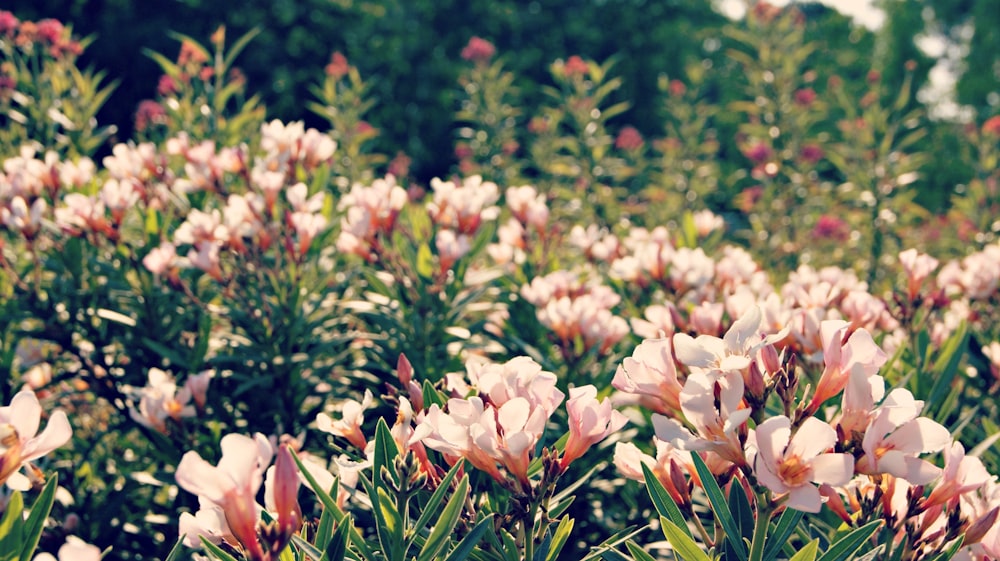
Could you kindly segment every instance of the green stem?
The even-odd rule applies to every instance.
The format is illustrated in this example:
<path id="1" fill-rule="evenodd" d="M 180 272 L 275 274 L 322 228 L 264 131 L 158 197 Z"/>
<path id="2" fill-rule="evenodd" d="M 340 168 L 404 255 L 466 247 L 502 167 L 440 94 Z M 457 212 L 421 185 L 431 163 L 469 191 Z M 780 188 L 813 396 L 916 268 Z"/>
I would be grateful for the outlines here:
<path id="1" fill-rule="evenodd" d="M 765 542 L 767 537 L 770 520 L 773 514 L 773 510 L 768 502 L 766 497 L 762 496 L 758 496 L 758 515 L 752 539 L 748 561 L 761 561 L 763 557 Z"/>

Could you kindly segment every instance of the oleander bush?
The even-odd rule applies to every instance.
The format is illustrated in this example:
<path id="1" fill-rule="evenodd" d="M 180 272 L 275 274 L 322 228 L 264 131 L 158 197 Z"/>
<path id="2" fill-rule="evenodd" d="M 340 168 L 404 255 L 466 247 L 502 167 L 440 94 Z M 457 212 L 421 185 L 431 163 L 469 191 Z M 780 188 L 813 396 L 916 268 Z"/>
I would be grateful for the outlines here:
<path id="1" fill-rule="evenodd" d="M 942 214 L 918 206 L 915 185 L 927 163 L 949 155 L 926 150 L 926 117 L 909 84 L 916 67 L 903 64 L 903 88 L 890 88 L 874 70 L 858 89 L 820 72 L 800 12 L 760 5 L 726 29 L 727 63 L 741 72 L 730 104 L 712 97 L 703 67 L 660 81 L 664 117 L 654 137 L 619 121 L 630 106 L 618 56 L 597 60 L 566 52 L 534 86 L 545 101 L 529 104 L 512 63 L 493 43 L 475 36 L 452 57 L 462 70 L 456 83 L 438 84 L 453 100 L 455 169 L 447 177 L 417 182 L 400 150 L 384 150 L 383 132 L 368 122 L 379 85 L 335 51 L 300 105 L 325 123 L 323 130 L 273 119 L 235 64 L 257 33 L 232 36 L 221 26 L 205 40 L 175 33 L 178 55 L 147 52 L 163 72 L 136 114 L 136 138 L 101 149 L 111 133 L 94 118 L 116 82 L 77 63 L 87 44 L 57 20 L 27 21 L 0 11 L 0 269 L 0 507 L 0 559 L 459 560 L 917 560 L 1000 559 L 1000 410 L 1000 192 L 1000 115 L 970 126 L 961 141 L 970 180 Z"/>

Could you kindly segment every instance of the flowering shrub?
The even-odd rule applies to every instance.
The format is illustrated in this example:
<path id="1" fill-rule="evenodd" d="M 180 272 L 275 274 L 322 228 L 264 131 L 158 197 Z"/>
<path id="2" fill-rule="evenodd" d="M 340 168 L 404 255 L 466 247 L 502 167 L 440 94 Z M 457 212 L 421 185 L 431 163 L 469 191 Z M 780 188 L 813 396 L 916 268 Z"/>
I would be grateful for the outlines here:
<path id="1" fill-rule="evenodd" d="M 378 131 L 363 119 L 372 102 L 360 71 L 335 52 L 310 108 L 330 121 L 329 133 L 294 122 L 269 121 L 233 65 L 250 34 L 226 50 L 224 29 L 212 36 L 212 51 L 183 36 L 177 61 L 151 54 L 165 71 L 154 100 L 140 108 L 142 138 L 112 146 L 104 158 L 43 132 L 52 115 L 29 115 L 30 127 L 6 126 L 11 141 L 0 176 L 0 397 L 0 481 L 12 490 L 0 495 L 0 558 L 45 559 L 132 558 L 195 556 L 221 560 L 656 559 L 664 549 L 685 560 L 996 559 L 1000 554 L 998 420 L 1000 253 L 985 206 L 995 201 L 997 125 L 988 121 L 970 140 L 980 153 L 979 182 L 956 206 L 976 207 L 962 253 L 953 239 L 922 245 L 909 186 L 914 162 L 930 155 L 906 152 L 918 130 L 900 102 L 884 107 L 877 91 L 856 106 L 842 89 L 818 93 L 806 69 L 810 50 L 793 16 L 758 10 L 745 25 L 771 34 L 733 33 L 743 48 L 732 56 L 747 69 L 748 103 L 737 106 L 746 170 L 726 188 L 713 138 L 719 109 L 700 96 L 697 74 L 662 84 L 672 113 L 659 140 L 613 122 L 628 102 L 615 102 L 614 60 L 601 64 L 573 55 L 552 65 L 551 105 L 526 114 L 494 45 L 475 37 L 462 52 L 456 174 L 418 186 L 407 176 L 405 156 L 390 160 L 372 149 Z M 52 67 L 10 86 L 26 97 L 59 72 L 73 72 L 73 37 L 59 25 Z M 17 39 L 28 24 L 0 11 L 3 49 L 38 47 Z M 837 106 L 843 114 L 835 140 L 816 133 Z M 713 211 L 729 186 L 736 195 L 727 215 Z M 70 107 L 77 92 L 56 91 Z M 774 66 L 796 79 L 774 80 Z"/>

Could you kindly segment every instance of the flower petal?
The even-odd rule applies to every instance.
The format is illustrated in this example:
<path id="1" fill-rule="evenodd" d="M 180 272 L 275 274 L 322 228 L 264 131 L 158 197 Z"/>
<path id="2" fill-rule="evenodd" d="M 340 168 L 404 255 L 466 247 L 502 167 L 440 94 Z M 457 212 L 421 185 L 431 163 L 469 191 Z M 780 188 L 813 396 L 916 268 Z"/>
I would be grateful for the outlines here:
<path id="1" fill-rule="evenodd" d="M 811 464 L 812 470 L 812 481 L 819 484 L 827 484 L 835 486 L 839 486 L 846 485 L 853 476 L 854 468 L 854 457 L 848 454 L 834 453 L 821 454 L 812 459 Z"/>
<path id="2" fill-rule="evenodd" d="M 792 438 L 787 450 L 787 455 L 797 455 L 804 460 L 809 460 L 816 457 L 834 446 L 837 440 L 836 431 L 828 424 L 814 417 L 807 417 Z"/>

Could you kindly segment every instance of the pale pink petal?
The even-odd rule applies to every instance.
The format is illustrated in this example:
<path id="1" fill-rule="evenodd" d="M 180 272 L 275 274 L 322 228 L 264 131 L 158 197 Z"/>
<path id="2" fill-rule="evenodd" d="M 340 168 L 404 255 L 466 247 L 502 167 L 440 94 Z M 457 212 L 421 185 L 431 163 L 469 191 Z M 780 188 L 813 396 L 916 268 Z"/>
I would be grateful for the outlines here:
<path id="1" fill-rule="evenodd" d="M 885 453 L 878 461 L 878 468 L 880 472 L 887 473 L 903 479 L 914 485 L 925 485 L 931 482 L 940 475 L 941 469 L 927 462 L 895 450 L 891 450 Z"/>
<path id="2" fill-rule="evenodd" d="M 56 411 L 51 416 L 42 434 L 28 442 L 22 451 L 23 457 L 23 461 L 31 461 L 46 454 L 68 442 L 72 435 L 72 430 L 67 417 L 63 411 Z"/>
<path id="3" fill-rule="evenodd" d="M 790 490 L 788 494 L 787 508 L 810 513 L 819 513 L 823 502 L 822 497 L 817 487 L 810 485 L 803 485 Z"/>
<path id="4" fill-rule="evenodd" d="M 807 461 L 827 451 L 835 445 L 837 438 L 836 431 L 828 424 L 814 417 L 807 417 L 792 438 L 787 451 L 787 455 L 796 455 Z"/>
<path id="5" fill-rule="evenodd" d="M 743 353 L 750 347 L 749 342 L 755 338 L 759 340 L 759 329 L 762 317 L 762 313 L 759 307 L 755 305 L 734 322 L 724 336 L 724 340 L 729 351 L 736 353 Z"/>
<path id="6" fill-rule="evenodd" d="M 926 417 L 920 417 L 904 424 L 895 430 L 883 441 L 883 445 L 903 452 L 914 453 L 927 453 L 940 451 L 951 443 L 951 435 L 947 428 Z"/>
<path id="7" fill-rule="evenodd" d="M 776 416 L 768 419 L 758 425 L 755 432 L 758 449 L 758 463 L 762 461 L 773 471 L 784 456 L 784 451 L 789 442 L 791 431 L 791 423 L 789 418 L 784 416 Z"/>
<path id="8" fill-rule="evenodd" d="M 235 481 L 225 472 L 203 460 L 197 452 L 189 451 L 183 457 L 176 470 L 175 478 L 179 486 L 187 491 L 216 503 L 221 503 L 225 494 L 235 487 Z"/>
<path id="9" fill-rule="evenodd" d="M 827 484 L 835 486 L 841 486 L 847 484 L 853 476 L 854 468 L 854 457 L 848 454 L 834 453 L 821 454 L 812 459 L 810 463 L 812 468 L 812 481 L 818 484 Z"/>
<path id="10" fill-rule="evenodd" d="M 674 351 L 674 355 L 679 362 L 685 365 L 705 368 L 709 368 L 716 363 L 717 355 L 703 348 L 695 339 L 684 333 L 678 333 L 673 336 Z"/>
<path id="11" fill-rule="evenodd" d="M 23 390 L 15 395 L 11 401 L 8 410 L 10 422 L 14 427 L 22 441 L 33 438 L 36 434 L 39 428 L 42 409 L 33 391 L 29 390 Z"/>

